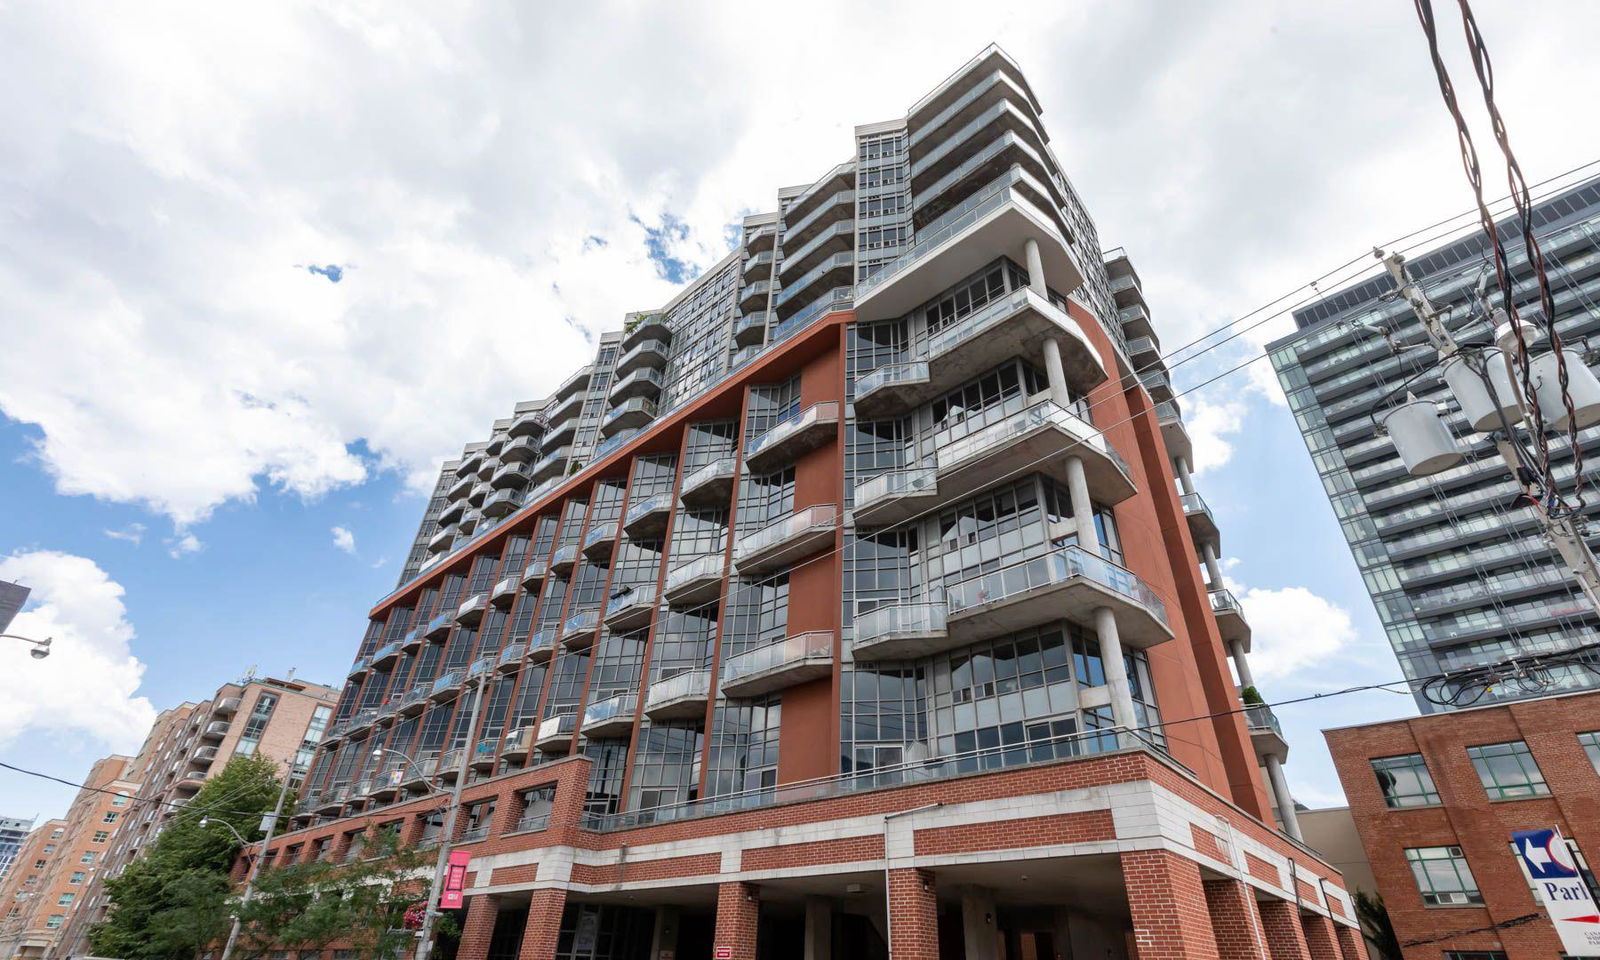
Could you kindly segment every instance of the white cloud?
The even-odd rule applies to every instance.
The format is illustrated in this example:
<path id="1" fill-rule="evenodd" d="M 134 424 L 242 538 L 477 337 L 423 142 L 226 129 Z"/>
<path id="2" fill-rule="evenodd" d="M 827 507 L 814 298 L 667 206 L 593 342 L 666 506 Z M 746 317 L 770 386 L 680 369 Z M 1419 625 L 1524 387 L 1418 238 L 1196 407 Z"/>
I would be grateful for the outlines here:
<path id="1" fill-rule="evenodd" d="M 136 633 L 125 617 L 124 588 L 88 558 L 54 551 L 16 552 L 0 560 L 0 579 L 25 583 L 32 588 L 29 607 L 18 615 L 9 631 L 38 639 L 52 637 L 51 654 L 41 661 L 30 658 L 27 647 L 14 641 L 0 641 L 0 747 L 13 742 L 23 734 L 34 730 L 55 737 L 89 738 L 116 752 L 136 750 L 156 713 L 147 699 L 136 695 L 145 667 L 129 650 Z"/>
<path id="2" fill-rule="evenodd" d="M 112 539 L 131 543 L 136 546 L 141 544 L 143 535 L 147 528 L 143 523 L 133 522 L 117 530 L 107 529 L 103 531 L 105 536 Z"/>
<path id="3" fill-rule="evenodd" d="M 172 558 L 177 559 L 200 552 L 204 549 L 204 544 L 192 533 L 182 533 L 165 541 L 169 554 Z"/>
<path id="4" fill-rule="evenodd" d="M 1194 463 L 1190 466 L 1196 474 L 1225 465 L 1234 455 L 1234 445 L 1228 438 L 1242 431 L 1248 407 L 1243 401 L 1232 399 L 1219 401 L 1209 400 L 1197 394 L 1189 397 L 1185 418 L 1185 426 L 1191 437 Z"/>
<path id="5" fill-rule="evenodd" d="M 1236 592 L 1252 629 L 1251 669 L 1259 678 L 1282 679 L 1310 670 L 1323 668 L 1328 660 L 1358 641 L 1359 637 L 1349 613 L 1341 607 L 1303 587 L 1294 586 L 1278 589 L 1247 589 Z"/>
<path id="6" fill-rule="evenodd" d="M 353 532 L 342 526 L 333 526 L 331 530 L 334 546 L 338 549 L 352 555 L 356 552 L 356 544 Z"/>

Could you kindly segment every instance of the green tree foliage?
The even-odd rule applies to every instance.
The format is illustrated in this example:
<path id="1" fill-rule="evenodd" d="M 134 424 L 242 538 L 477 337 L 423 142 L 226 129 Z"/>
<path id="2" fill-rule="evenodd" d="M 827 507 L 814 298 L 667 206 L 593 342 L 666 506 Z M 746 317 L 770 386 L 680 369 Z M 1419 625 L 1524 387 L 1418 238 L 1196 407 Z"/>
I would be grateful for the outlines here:
<path id="1" fill-rule="evenodd" d="M 393 832 L 375 836 L 357 855 L 340 862 L 327 860 L 299 863 L 265 871 L 257 879 L 254 898 L 242 908 L 241 952 L 249 955 L 284 949 L 319 950 L 335 945 L 368 960 L 401 956 L 414 944 L 414 932 L 403 927 L 406 908 L 424 899 L 436 855 L 434 848 L 401 847 Z"/>
<path id="2" fill-rule="evenodd" d="M 1354 894 L 1354 903 L 1358 919 L 1367 938 L 1377 949 L 1378 953 L 1387 960 L 1402 960 L 1402 952 L 1398 939 L 1382 897 L 1376 894 L 1370 895 L 1359 891 Z"/>
<path id="3" fill-rule="evenodd" d="M 1265 701 L 1255 687 L 1252 685 L 1243 687 L 1240 691 L 1241 700 L 1246 706 L 1264 704 Z"/>
<path id="4" fill-rule="evenodd" d="M 191 960 L 208 944 L 226 936 L 229 923 L 230 869 L 239 851 L 239 842 L 223 822 L 251 842 L 259 840 L 262 815 L 273 810 L 281 785 L 274 762 L 258 756 L 234 757 L 220 773 L 209 779 L 189 803 L 174 813 L 167 806 L 153 811 L 159 818 L 169 813 L 160 836 L 118 876 L 105 883 L 111 909 L 107 919 L 90 930 L 89 939 L 95 955 L 143 960 Z M 142 816 L 146 811 L 136 807 L 127 816 Z"/>

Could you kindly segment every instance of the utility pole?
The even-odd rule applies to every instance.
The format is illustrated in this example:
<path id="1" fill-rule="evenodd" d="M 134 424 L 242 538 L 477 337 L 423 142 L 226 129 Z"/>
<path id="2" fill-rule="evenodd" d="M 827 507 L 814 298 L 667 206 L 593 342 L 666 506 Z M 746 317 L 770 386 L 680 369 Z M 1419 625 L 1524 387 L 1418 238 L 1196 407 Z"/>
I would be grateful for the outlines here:
<path id="1" fill-rule="evenodd" d="M 432 951 L 432 936 L 435 919 L 439 912 L 437 905 L 453 840 L 471 752 L 468 746 L 462 746 L 457 773 L 440 839 L 433 878 L 430 887 L 421 927 L 418 932 L 416 960 L 428 960 Z M 483 694 L 488 674 L 486 670 L 476 678 L 473 705 L 467 731 L 467 737 L 469 746 L 477 729 Z"/>
<path id="2" fill-rule="evenodd" d="M 1600 613 L 1600 565 L 1591 551 L 1575 518 L 1569 515 L 1552 516 L 1531 480 L 1523 471 L 1510 433 L 1510 422 L 1505 422 L 1505 432 L 1490 434 L 1513 478 L 1533 507 L 1544 537 L 1565 563 L 1578 587 L 1594 610 Z M 1425 293 L 1406 273 L 1404 258 L 1398 253 L 1385 254 L 1380 250 L 1374 252 L 1380 257 L 1398 289 L 1422 324 L 1428 339 L 1438 353 L 1441 365 L 1463 352 L 1443 323 L 1436 309 Z M 1513 397 L 1523 414 L 1522 421 L 1532 424 L 1527 408 L 1530 401 L 1513 376 L 1509 376 Z M 1512 345 L 1507 344 L 1504 360 L 1510 366 Z"/>
<path id="3" fill-rule="evenodd" d="M 296 769 L 294 762 L 291 758 L 272 814 L 267 818 L 263 839 L 250 867 L 239 907 L 234 913 L 230 932 L 221 955 L 221 960 L 229 960 L 234 949 L 241 929 L 242 914 L 253 893 L 253 883 L 257 876 L 260 865 L 274 836 Z"/>

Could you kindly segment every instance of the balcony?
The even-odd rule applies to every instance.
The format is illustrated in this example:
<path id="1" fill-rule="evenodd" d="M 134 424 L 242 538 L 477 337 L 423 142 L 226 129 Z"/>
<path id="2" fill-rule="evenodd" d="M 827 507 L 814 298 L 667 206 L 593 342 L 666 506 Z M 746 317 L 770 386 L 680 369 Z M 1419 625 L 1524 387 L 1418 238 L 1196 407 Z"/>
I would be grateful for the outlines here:
<path id="1" fill-rule="evenodd" d="M 1129 308 L 1136 307 L 1143 310 L 1148 308 L 1142 294 L 1142 286 L 1136 274 L 1112 275 L 1109 279 L 1109 286 L 1116 304 L 1120 308 Z M 1125 323 L 1125 336 L 1129 333 Z"/>
<path id="2" fill-rule="evenodd" d="M 600 624 L 599 610 L 591 610 L 578 613 L 568 618 L 563 625 L 560 634 L 563 644 L 569 649 L 582 649 L 591 646 L 595 640 L 595 636 Z"/>
<path id="3" fill-rule="evenodd" d="M 348 679 L 353 680 L 357 680 L 367 673 L 371 665 L 370 656 L 363 656 L 357 658 L 352 664 L 347 674 Z"/>
<path id="4" fill-rule="evenodd" d="M 656 608 L 657 590 L 655 583 L 643 583 L 627 589 L 611 598 L 605 608 L 604 621 L 607 628 L 614 632 L 624 632 L 648 625 Z"/>
<path id="5" fill-rule="evenodd" d="M 1220 544 L 1220 533 L 1210 509 L 1201 496 L 1197 493 L 1187 493 L 1180 496 L 1180 503 L 1194 539 L 1198 544 L 1209 543 Z"/>
<path id="6" fill-rule="evenodd" d="M 1154 370 L 1140 374 L 1138 379 L 1156 402 L 1169 401 L 1174 400 L 1174 393 L 1167 372 L 1160 370 Z"/>
<path id="7" fill-rule="evenodd" d="M 485 772 L 493 769 L 496 763 L 498 749 L 503 738 L 500 734 L 483 737 L 479 740 L 474 749 L 470 761 L 470 766 L 474 769 Z"/>
<path id="8" fill-rule="evenodd" d="M 731 657 L 724 663 L 720 687 L 723 694 L 730 697 L 753 698 L 830 676 L 834 665 L 834 634 L 830 631 L 815 631 L 789 637 Z"/>
<path id="9" fill-rule="evenodd" d="M 553 628 L 536 631 L 531 634 L 527 643 L 527 661 L 536 664 L 545 662 L 550 659 L 554 651 L 556 636 L 559 631 Z"/>
<path id="10" fill-rule="evenodd" d="M 489 675 L 495 671 L 497 658 L 495 654 L 486 654 L 473 661 L 470 665 L 467 672 L 467 679 L 471 680 Z"/>
<path id="11" fill-rule="evenodd" d="M 1062 619 L 1095 629 L 1095 610 L 1107 607 L 1113 614 L 1123 646 L 1140 650 L 1172 639 L 1163 601 L 1134 574 L 1077 546 L 1069 546 L 967 579 L 943 584 L 947 603 L 947 631 L 954 645 L 962 646 Z"/>
<path id="12" fill-rule="evenodd" d="M 480 593 L 472 596 L 460 604 L 456 612 L 456 622 L 464 626 L 476 626 L 481 620 L 488 607 L 488 599 L 486 594 Z"/>
<path id="13" fill-rule="evenodd" d="M 1176 403 L 1169 401 L 1156 404 L 1157 421 L 1168 453 L 1173 458 L 1182 458 L 1187 462 L 1192 460 L 1192 443 Z"/>
<path id="14" fill-rule="evenodd" d="M 467 499 L 469 506 L 480 509 L 492 491 L 492 487 L 485 481 L 480 481 L 474 485 Z"/>
<path id="15" fill-rule="evenodd" d="M 583 713 L 581 731 L 584 736 L 592 739 L 626 737 L 631 733 L 637 705 L 636 696 L 630 692 L 613 696 L 589 705 Z"/>
<path id="16" fill-rule="evenodd" d="M 452 670 L 438 677 L 433 681 L 429 691 L 429 699 L 435 702 L 439 702 L 449 698 L 459 692 L 462 686 L 462 675 L 457 671 Z"/>
<path id="17" fill-rule="evenodd" d="M 434 617 L 428 624 L 424 632 L 424 637 L 431 641 L 443 641 L 448 635 L 453 625 L 453 619 L 450 614 L 446 613 Z"/>
<path id="18" fill-rule="evenodd" d="M 490 456 L 486 456 L 485 460 L 480 464 L 477 475 L 480 482 L 487 483 L 494 474 L 502 465 L 498 457 Z"/>
<path id="19" fill-rule="evenodd" d="M 1126 347 L 1130 359 L 1136 368 L 1147 368 L 1160 365 L 1162 358 L 1160 344 L 1153 336 L 1140 336 L 1127 340 Z"/>
<path id="20" fill-rule="evenodd" d="M 1111 447 L 1103 434 L 1076 414 L 1046 399 L 991 423 L 963 431 L 964 423 L 943 436 L 936 434 L 939 502 L 949 503 L 1015 474 L 1033 469 L 1066 483 L 1065 459 L 1070 456 L 1081 459 L 1092 498 L 1099 502 L 1116 505 L 1132 496 L 1136 490 L 1125 463 Z"/>
<path id="21" fill-rule="evenodd" d="M 189 762 L 197 764 L 208 764 L 217 758 L 217 747 L 210 745 L 206 745 L 197 748 L 189 759 Z"/>
<path id="22" fill-rule="evenodd" d="M 343 808 L 348 789 L 348 784 L 334 784 L 321 796 L 317 808 L 317 812 L 324 815 L 335 814 Z"/>
<path id="23" fill-rule="evenodd" d="M 386 757 L 373 779 L 370 794 L 373 799 L 382 802 L 390 800 L 402 791 L 402 786 L 407 776 L 405 759 L 400 757 Z"/>
<path id="24" fill-rule="evenodd" d="M 551 572 L 559 576 L 566 577 L 570 575 L 576 564 L 578 552 L 578 544 L 567 544 L 557 548 L 550 561 L 549 567 Z"/>
<path id="25" fill-rule="evenodd" d="M 514 762 L 520 762 L 525 759 L 532 750 L 537 727 L 533 726 L 523 726 L 507 734 L 501 748 L 500 754 L 502 759 Z"/>
<path id="26" fill-rule="evenodd" d="M 792 254 L 786 252 L 780 275 L 786 283 L 797 277 L 805 276 L 830 256 L 848 251 L 853 252 L 855 239 L 855 222 L 852 209 L 845 218 L 833 223 L 816 234 L 802 246 L 791 248 L 787 238 L 785 243 L 786 249 L 794 249 Z"/>
<path id="27" fill-rule="evenodd" d="M 398 706 L 398 712 L 401 717 L 408 717 L 418 715 L 423 712 L 426 707 L 431 689 L 431 683 L 424 682 L 414 686 L 404 694 Z"/>
<path id="28" fill-rule="evenodd" d="M 376 649 L 371 657 L 371 666 L 375 669 L 382 669 L 391 665 L 400 657 L 400 642 L 392 641 Z"/>
<path id="29" fill-rule="evenodd" d="M 346 722 L 346 732 L 351 735 L 371 727 L 379 718 L 379 707 L 364 707 L 355 711 Z"/>
<path id="30" fill-rule="evenodd" d="M 466 497 L 475 483 L 475 467 L 473 473 L 457 477 L 448 489 L 446 496 L 448 500 L 457 501 Z"/>
<path id="31" fill-rule="evenodd" d="M 602 421 L 599 429 L 601 436 L 610 436 L 622 430 L 637 430 L 647 425 L 657 417 L 657 406 L 652 400 L 636 397 L 625 401 L 611 410 Z"/>
<path id="32" fill-rule="evenodd" d="M 1121 325 L 1125 338 L 1155 338 L 1154 329 L 1143 302 L 1117 310 L 1117 318 Z"/>
<path id="33" fill-rule="evenodd" d="M 582 544 L 582 551 L 585 557 L 594 562 L 599 563 L 608 560 L 613 554 L 617 534 L 616 519 L 595 521 L 596 525 L 587 531 Z"/>
<path id="34" fill-rule="evenodd" d="M 772 249 L 776 238 L 777 229 L 775 224 L 768 224 L 751 229 L 746 237 L 745 248 L 753 253 Z"/>
<path id="35" fill-rule="evenodd" d="M 513 642 L 505 646 L 496 657 L 496 672 L 503 674 L 513 673 L 520 667 L 527 645 L 523 642 Z"/>
<path id="36" fill-rule="evenodd" d="M 811 302 L 817 293 L 844 284 L 854 282 L 854 252 L 851 250 L 833 254 L 808 271 L 785 286 L 773 303 L 780 317 L 786 317 L 797 312 L 802 306 Z M 809 291 L 814 296 L 801 296 Z"/>
<path id="37" fill-rule="evenodd" d="M 568 446 L 561 446 L 549 453 L 535 464 L 531 478 L 536 482 L 541 482 L 547 479 L 561 476 L 566 464 L 572 453 L 572 448 Z"/>
<path id="38" fill-rule="evenodd" d="M 499 609 L 508 609 L 513 606 L 521 588 L 520 578 L 514 576 L 507 576 L 498 581 L 491 589 L 489 599 L 490 604 Z"/>
<path id="39" fill-rule="evenodd" d="M 1251 648 L 1252 633 L 1239 602 L 1230 591 L 1224 588 L 1210 591 L 1209 596 L 1211 609 L 1218 625 L 1221 637 L 1225 644 L 1231 645 L 1237 643 L 1241 645 L 1243 652 L 1248 653 Z"/>
<path id="40" fill-rule="evenodd" d="M 466 499 L 450 501 L 441 511 L 437 518 L 439 525 L 443 528 L 458 522 L 464 516 L 468 506 Z M 446 548 L 449 543 L 443 543 Z"/>
<path id="41" fill-rule="evenodd" d="M 598 460 L 620 447 L 641 431 L 637 427 L 623 430 L 603 439 L 596 445 L 591 461 Z"/>
<path id="42" fill-rule="evenodd" d="M 201 738 L 208 740 L 221 740 L 226 736 L 230 728 L 229 722 L 220 720 L 208 723 L 203 729 L 201 733 Z"/>
<path id="43" fill-rule="evenodd" d="M 856 524 L 861 527 L 873 527 L 886 526 L 904 522 L 920 514 L 939 502 L 938 471 L 930 466 L 885 472 L 862 482 L 855 488 L 853 514 Z"/>
<path id="44" fill-rule="evenodd" d="M 642 368 L 615 382 L 610 392 L 610 400 L 614 403 L 631 399 L 658 396 L 664 384 L 664 378 L 660 371 L 652 368 Z"/>
<path id="45" fill-rule="evenodd" d="M 591 363 L 579 369 L 557 388 L 553 395 L 556 400 L 562 400 L 579 394 L 588 387 L 595 369 Z"/>
<path id="46" fill-rule="evenodd" d="M 751 470 L 760 473 L 770 472 L 802 455 L 831 441 L 838 435 L 839 405 L 833 401 L 824 401 L 792 412 L 771 425 L 766 431 L 751 440 L 747 445 L 745 460 Z"/>
<path id="47" fill-rule="evenodd" d="M 1275 756 L 1281 763 L 1287 759 L 1288 746 L 1281 729 L 1279 722 L 1270 706 L 1263 704 L 1247 704 L 1244 708 L 1244 716 L 1253 747 L 1258 757 Z"/>
<path id="48" fill-rule="evenodd" d="M 660 340 L 651 339 L 639 342 L 620 357 L 616 363 L 614 375 L 620 378 L 639 369 L 659 367 L 665 365 L 670 353 L 669 344 Z"/>
<path id="49" fill-rule="evenodd" d="M 901 316 L 947 290 L 952 277 L 969 276 L 1002 254 L 1026 264 L 1025 245 L 1031 239 L 1038 243 L 1046 276 L 1057 291 L 1072 291 L 1082 284 L 1082 273 L 1068 243 L 1049 216 L 1012 184 L 991 194 L 980 194 L 976 203 L 951 210 L 952 218 L 931 224 L 928 233 L 919 232 L 911 248 L 857 285 L 855 301 L 858 322 L 872 322 Z"/>
<path id="50" fill-rule="evenodd" d="M 765 309 L 767 305 L 772 286 L 771 280 L 760 280 L 746 285 L 739 293 L 739 304 L 741 311 L 746 313 Z"/>
<path id="51" fill-rule="evenodd" d="M 467 477 L 475 475 L 484 458 L 482 449 L 467 454 L 459 461 L 456 472 L 458 477 Z"/>
<path id="52" fill-rule="evenodd" d="M 786 218 L 796 223 L 815 209 L 836 191 L 855 184 L 855 163 L 853 159 L 837 165 L 791 201 L 785 213 Z"/>
<path id="53" fill-rule="evenodd" d="M 816 206 L 793 220 L 792 225 L 786 226 L 783 241 L 785 252 L 785 267 L 792 254 L 798 253 L 825 229 L 847 220 L 853 224 L 856 211 L 854 185 L 852 181 L 843 189 L 821 195 L 821 200 Z M 794 216 L 791 208 L 790 216 Z"/>
<path id="54" fill-rule="evenodd" d="M 929 364 L 924 359 L 883 364 L 855 381 L 853 403 L 859 417 L 866 419 L 885 419 L 910 410 L 924 403 L 936 395 L 931 385 Z"/>
<path id="55" fill-rule="evenodd" d="M 650 496 L 636 502 L 629 507 L 623 517 L 622 526 L 624 533 L 630 538 L 636 540 L 647 540 L 661 537 L 665 534 L 672 511 L 672 498 L 670 493 L 662 492 Z"/>
<path id="56" fill-rule="evenodd" d="M 516 415 L 509 426 L 507 432 L 509 437 L 514 439 L 535 437 L 545 429 L 547 421 L 544 413 L 539 411 L 530 411 Z M 508 441 L 507 450 L 511 446 Z"/>
<path id="57" fill-rule="evenodd" d="M 548 752 L 566 752 L 570 747 L 571 741 L 577 729 L 577 716 L 571 712 L 548 717 L 539 724 L 533 743 L 538 749 Z"/>
<path id="58" fill-rule="evenodd" d="M 542 583 L 548 573 L 548 559 L 544 557 L 536 557 L 527 564 L 522 573 L 522 584 L 531 589 L 537 584 Z"/>
<path id="59" fill-rule="evenodd" d="M 1024 111 L 1037 113 L 1033 99 L 1023 85 L 1011 77 L 1004 65 L 988 72 L 935 114 L 926 109 L 919 111 L 921 115 L 914 122 L 909 144 L 914 156 L 926 153 L 999 102 L 1008 100 Z M 959 81 L 964 84 L 972 78 L 970 74 Z"/>
<path id="60" fill-rule="evenodd" d="M 439 780 L 452 783 L 456 782 L 460 776 L 462 761 L 466 754 L 466 749 L 462 747 L 453 747 L 442 754 L 436 766 L 436 775 Z"/>
<path id="61" fill-rule="evenodd" d="M 821 504 L 803 508 L 764 527 L 740 540 L 734 550 L 733 562 L 740 575 L 750 576 L 785 567 L 831 546 L 835 541 L 838 510 L 835 504 Z"/>
<path id="62" fill-rule="evenodd" d="M 734 332 L 734 344 L 739 347 L 761 346 L 765 341 L 767 325 L 770 314 L 765 309 L 740 316 L 735 323 Z"/>
<path id="63" fill-rule="evenodd" d="M 679 500 L 686 508 L 726 506 L 730 503 L 736 469 L 736 460 L 731 457 L 724 457 L 707 464 L 684 477 L 679 494 Z"/>
<path id="64" fill-rule="evenodd" d="M 697 668 L 652 681 L 647 692 L 644 714 L 654 721 L 704 720 L 710 694 L 710 671 L 704 668 Z"/>
<path id="65" fill-rule="evenodd" d="M 652 339 L 668 342 L 672 339 L 671 329 L 667 324 L 660 313 L 635 313 L 625 322 L 624 335 L 620 343 L 621 348 L 628 349 L 645 340 Z"/>
<path id="66" fill-rule="evenodd" d="M 547 453 L 559 446 L 575 434 L 578 417 L 585 402 L 585 397 L 581 394 L 575 394 L 560 402 L 551 409 L 547 427 L 540 439 L 540 449 Z"/>
<path id="67" fill-rule="evenodd" d="M 449 550 L 453 543 L 458 532 L 458 526 L 452 523 L 444 525 L 430 537 L 427 548 L 430 553 L 438 554 Z"/>
<path id="68" fill-rule="evenodd" d="M 483 515 L 481 511 L 476 509 L 470 509 L 464 513 L 462 520 L 459 522 L 459 533 L 463 536 L 471 534 L 478 526 L 483 519 Z"/>
<path id="69" fill-rule="evenodd" d="M 951 641 L 947 627 L 947 609 L 944 603 L 910 601 L 879 606 L 855 618 L 852 654 L 855 661 L 902 660 L 920 658 L 952 649 L 960 644 Z"/>
<path id="70" fill-rule="evenodd" d="M 405 633 L 400 642 L 400 649 L 402 654 L 413 654 L 420 650 L 423 640 L 421 627 L 414 627 Z"/>
<path id="71" fill-rule="evenodd" d="M 682 564 L 670 570 L 664 582 L 664 595 L 669 604 L 681 607 L 698 605 L 715 601 L 721 596 L 724 579 L 724 556 L 719 553 L 700 557 Z"/>

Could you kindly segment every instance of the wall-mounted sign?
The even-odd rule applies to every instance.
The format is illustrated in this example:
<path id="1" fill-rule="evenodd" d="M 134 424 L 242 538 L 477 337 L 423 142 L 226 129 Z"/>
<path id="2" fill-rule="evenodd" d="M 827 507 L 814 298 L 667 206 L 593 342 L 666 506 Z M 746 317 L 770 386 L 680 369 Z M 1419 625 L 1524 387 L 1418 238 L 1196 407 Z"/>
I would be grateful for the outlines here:
<path id="1" fill-rule="evenodd" d="M 466 873 L 472 855 L 468 851 L 456 850 L 450 853 L 443 884 L 441 890 L 439 905 L 441 909 L 457 909 L 463 905 Z"/>
<path id="2" fill-rule="evenodd" d="M 1560 937 L 1566 955 L 1576 957 L 1600 957 L 1600 911 L 1558 828 L 1516 831 L 1512 832 L 1512 843 Z"/>

